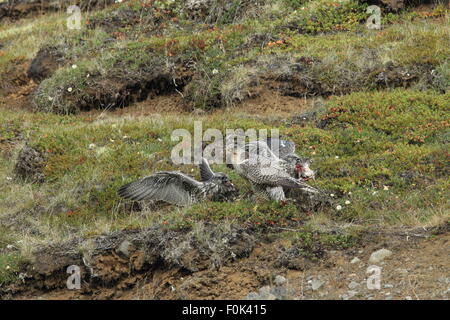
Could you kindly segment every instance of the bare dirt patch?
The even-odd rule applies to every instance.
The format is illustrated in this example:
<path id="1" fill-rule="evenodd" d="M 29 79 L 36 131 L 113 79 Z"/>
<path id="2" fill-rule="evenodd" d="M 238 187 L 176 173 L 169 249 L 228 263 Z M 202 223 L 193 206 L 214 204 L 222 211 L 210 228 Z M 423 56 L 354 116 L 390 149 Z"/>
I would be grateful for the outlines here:
<path id="1" fill-rule="evenodd" d="M 145 267 L 145 259 L 140 251 L 131 248 L 129 258 L 125 258 L 115 251 L 97 256 L 95 266 L 103 266 L 101 274 L 112 276 L 111 282 L 106 278 L 93 284 L 83 283 L 83 289 L 72 291 L 64 288 L 67 275 L 62 271 L 49 278 L 43 277 L 36 281 L 41 285 L 28 284 L 25 290 L 16 290 L 4 295 L 4 298 L 22 299 L 226 299 L 243 299 L 257 296 L 256 292 L 269 291 L 273 293 L 268 297 L 282 299 L 448 299 L 450 292 L 450 259 L 448 255 L 450 236 L 448 226 L 444 226 L 436 235 L 424 230 L 381 230 L 367 233 L 362 244 L 346 250 L 326 250 L 320 260 L 309 260 L 304 257 L 305 269 L 291 268 L 277 264 L 280 254 L 286 246 L 286 240 L 260 239 L 250 253 L 219 267 L 203 267 L 195 271 L 180 267 L 168 267 L 158 263 Z M 382 248 L 392 251 L 392 256 L 376 264 L 381 268 L 381 285 L 379 290 L 368 289 L 367 285 L 369 258 L 373 252 Z M 140 269 L 139 273 L 129 273 L 131 264 Z M 65 264 L 72 263 L 61 258 L 54 261 Z M 43 274 L 52 274 L 45 266 Z M 66 260 L 72 258 L 68 255 Z"/>
<path id="2" fill-rule="evenodd" d="M 25 59 L 17 59 L 12 61 L 7 71 L 2 76 L 0 79 L 0 99 L 4 101 L 4 105 L 6 108 L 11 110 L 29 108 L 31 95 L 37 85 L 32 80 L 28 78 L 27 71 L 29 67 L 29 61 Z"/>
<path id="3" fill-rule="evenodd" d="M 23 18 L 40 14 L 47 12 L 63 11 L 71 5 L 78 5 L 83 10 L 90 10 L 96 8 L 101 8 L 106 6 L 115 2 L 114 0 L 89 0 L 67 1 L 34 0 L 7 0 L 7 1 L 0 3 L 0 19 L 7 19 L 14 21 Z"/>

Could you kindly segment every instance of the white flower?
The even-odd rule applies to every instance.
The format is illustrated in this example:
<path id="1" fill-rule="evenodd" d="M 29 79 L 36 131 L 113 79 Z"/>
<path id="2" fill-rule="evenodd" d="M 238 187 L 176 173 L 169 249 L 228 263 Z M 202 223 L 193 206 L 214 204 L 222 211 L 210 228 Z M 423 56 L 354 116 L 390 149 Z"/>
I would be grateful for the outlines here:
<path id="1" fill-rule="evenodd" d="M 213 69 L 212 71 L 212 75 L 213 73 L 214 75 L 219 73 L 220 72 L 216 69 Z"/>
<path id="2" fill-rule="evenodd" d="M 348 195 L 352 195 L 352 192 L 348 192 Z"/>
<path id="3" fill-rule="evenodd" d="M 53 97 L 49 96 L 48 99 L 49 101 L 53 101 Z"/>
<path id="4" fill-rule="evenodd" d="M 158 138 L 157 141 L 162 142 L 162 139 L 160 138 Z"/>
<path id="5" fill-rule="evenodd" d="M 336 208 L 337 212 L 338 211 L 342 210 L 342 206 L 341 205 L 337 205 Z"/>
<path id="6" fill-rule="evenodd" d="M 76 69 L 77 67 L 76 63 L 75 65 L 74 63 L 72 66 L 72 69 Z"/>
<path id="7" fill-rule="evenodd" d="M 335 195 L 334 194 L 330 194 L 330 197 L 334 197 Z"/>
<path id="8" fill-rule="evenodd" d="M 339 156 L 335 156 L 335 159 L 339 159 Z"/>
<path id="9" fill-rule="evenodd" d="M 389 189 L 389 187 L 385 185 L 383 186 L 383 190 L 388 191 Z"/>
<path id="10" fill-rule="evenodd" d="M 14 179 L 13 178 L 8 176 L 7 178 L 6 176 L 6 180 L 10 181 Z"/>
<path id="11" fill-rule="evenodd" d="M 93 149 L 97 146 L 93 143 L 92 143 L 90 144 L 89 144 L 88 148 L 92 150 Z"/>
<path id="12" fill-rule="evenodd" d="M 377 193 L 377 191 L 374 191 L 372 194 L 372 195 L 376 195 Z"/>
<path id="13" fill-rule="evenodd" d="M 67 90 L 68 92 L 72 92 L 73 90 L 72 86 L 71 88 L 70 86 Z"/>
<path id="14" fill-rule="evenodd" d="M 9 270 L 11 268 L 8 264 L 6 267 L 6 270 Z"/>
<path id="15" fill-rule="evenodd" d="M 351 203 L 349 200 L 346 200 L 345 203 L 347 205 Z"/>
<path id="16" fill-rule="evenodd" d="M 131 137 L 125 135 L 124 137 L 123 135 L 123 139 L 127 139 Z"/>

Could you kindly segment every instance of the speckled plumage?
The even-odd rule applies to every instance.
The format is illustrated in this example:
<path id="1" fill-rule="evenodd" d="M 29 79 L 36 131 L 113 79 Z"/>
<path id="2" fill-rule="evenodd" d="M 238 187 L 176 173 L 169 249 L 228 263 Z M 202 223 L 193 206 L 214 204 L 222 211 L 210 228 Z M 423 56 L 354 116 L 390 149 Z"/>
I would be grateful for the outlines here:
<path id="1" fill-rule="evenodd" d="M 262 141 L 254 141 L 245 144 L 244 148 L 235 150 L 233 156 L 233 167 L 240 175 L 249 180 L 252 184 L 256 193 L 268 199 L 278 201 L 285 200 L 283 188 L 299 188 L 305 191 L 315 193 L 318 191 L 301 180 L 295 179 L 288 173 L 289 163 L 277 157 L 270 149 L 266 142 Z"/>
<path id="2" fill-rule="evenodd" d="M 292 177 L 296 178 L 300 178 L 307 179 L 315 177 L 315 172 L 310 169 L 310 160 L 303 159 L 296 154 L 295 149 L 295 144 L 293 141 L 280 139 L 276 138 L 267 138 L 266 142 L 269 147 L 280 159 L 284 160 L 288 163 L 287 168 L 288 172 Z M 301 172 L 298 172 L 296 169 L 297 164 L 301 166 Z"/>
<path id="3" fill-rule="evenodd" d="M 208 197 L 212 197 L 220 193 L 228 193 L 236 189 L 225 173 L 214 173 L 211 169 L 206 159 L 202 159 L 202 163 L 200 165 L 200 169 L 202 181 L 198 181 L 178 171 L 167 171 L 159 172 L 123 186 L 118 190 L 118 194 L 123 198 L 137 201 L 149 200 L 154 201 L 162 201 L 180 206 L 188 206 L 200 201 Z"/>

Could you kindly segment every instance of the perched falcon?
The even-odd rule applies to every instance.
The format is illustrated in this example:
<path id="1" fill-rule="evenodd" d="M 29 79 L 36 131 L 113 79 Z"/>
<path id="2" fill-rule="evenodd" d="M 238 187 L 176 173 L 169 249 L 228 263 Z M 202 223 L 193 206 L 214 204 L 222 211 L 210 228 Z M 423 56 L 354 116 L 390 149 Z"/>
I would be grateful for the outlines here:
<path id="1" fill-rule="evenodd" d="M 220 198 L 221 195 L 233 194 L 237 192 L 235 187 L 226 174 L 220 172 L 215 174 L 211 169 L 206 159 L 203 158 L 200 167 L 201 181 L 196 180 L 183 173 L 175 171 L 169 172 L 167 171 L 159 172 L 123 186 L 119 188 L 118 193 L 122 198 L 138 201 L 146 200 L 161 201 L 180 206 L 188 206 L 208 198 Z"/>

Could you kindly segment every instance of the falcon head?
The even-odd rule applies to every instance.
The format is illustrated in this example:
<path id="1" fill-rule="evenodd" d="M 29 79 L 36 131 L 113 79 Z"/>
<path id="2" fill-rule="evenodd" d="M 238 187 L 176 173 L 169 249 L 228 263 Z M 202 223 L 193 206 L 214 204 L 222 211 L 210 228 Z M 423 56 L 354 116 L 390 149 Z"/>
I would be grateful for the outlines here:
<path id="1" fill-rule="evenodd" d="M 315 173 L 311 168 L 310 170 L 310 165 L 311 161 L 309 160 L 303 161 L 300 159 L 296 162 L 295 166 L 295 170 L 298 176 L 298 178 L 302 178 L 304 180 L 315 179 Z"/>
<path id="2" fill-rule="evenodd" d="M 220 172 L 214 174 L 214 176 L 211 180 L 217 187 L 217 192 L 212 196 L 211 200 L 220 202 L 227 201 L 232 201 L 236 199 L 239 195 L 239 191 L 234 185 L 229 178 L 225 173 Z"/>
<path id="3" fill-rule="evenodd" d="M 214 175 L 211 180 L 213 182 L 219 186 L 221 186 L 225 188 L 235 188 L 235 186 L 234 185 L 226 174 L 221 172 L 217 172 L 219 173 L 214 173 Z"/>

